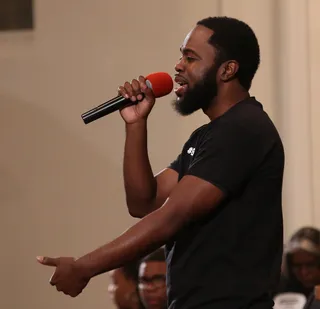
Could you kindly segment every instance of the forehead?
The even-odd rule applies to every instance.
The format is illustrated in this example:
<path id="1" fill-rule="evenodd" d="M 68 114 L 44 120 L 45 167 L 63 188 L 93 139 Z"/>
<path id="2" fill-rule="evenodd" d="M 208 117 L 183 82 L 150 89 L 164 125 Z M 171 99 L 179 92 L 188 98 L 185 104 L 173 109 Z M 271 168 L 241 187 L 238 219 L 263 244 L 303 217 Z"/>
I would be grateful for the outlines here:
<path id="1" fill-rule="evenodd" d="M 152 276 L 158 274 L 165 274 L 166 272 L 166 263 L 161 261 L 151 261 L 147 262 L 142 262 L 139 268 L 139 276 Z"/>
<path id="2" fill-rule="evenodd" d="M 213 45 L 209 44 L 209 40 L 213 33 L 214 32 L 210 29 L 201 25 L 198 25 L 192 29 L 187 35 L 185 38 L 181 47 L 183 49 L 190 49 L 195 50 L 198 52 L 202 50 L 206 51 L 207 50 L 213 50 Z"/>
<path id="3" fill-rule="evenodd" d="M 292 262 L 294 263 L 298 263 L 311 262 L 317 260 L 317 257 L 313 254 L 303 250 L 297 250 L 296 252 L 292 253 Z"/>

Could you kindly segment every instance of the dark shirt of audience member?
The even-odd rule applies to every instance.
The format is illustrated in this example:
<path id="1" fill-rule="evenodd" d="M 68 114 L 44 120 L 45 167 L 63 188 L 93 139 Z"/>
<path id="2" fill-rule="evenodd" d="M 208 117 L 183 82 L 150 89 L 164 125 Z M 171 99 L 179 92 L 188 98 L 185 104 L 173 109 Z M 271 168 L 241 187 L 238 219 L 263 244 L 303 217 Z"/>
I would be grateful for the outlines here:
<path id="1" fill-rule="evenodd" d="M 133 262 L 128 264 L 121 268 L 116 269 L 109 272 L 110 279 L 111 281 L 108 287 L 108 291 L 117 309 L 139 309 L 143 308 L 142 304 L 140 300 L 138 289 L 138 278 L 139 262 Z"/>
<path id="2" fill-rule="evenodd" d="M 313 290 L 315 286 L 320 284 L 320 232 L 318 229 L 311 227 L 303 227 L 293 234 L 289 242 L 285 245 L 283 267 L 283 272 L 279 288 L 277 294 L 287 292 L 294 292 L 304 294 L 307 298 Z"/>
<path id="3" fill-rule="evenodd" d="M 166 268 L 165 253 L 163 248 L 161 248 L 142 259 L 139 269 L 139 291 L 141 299 L 143 304 L 146 309 L 163 309 L 167 308 L 166 281 Z"/>

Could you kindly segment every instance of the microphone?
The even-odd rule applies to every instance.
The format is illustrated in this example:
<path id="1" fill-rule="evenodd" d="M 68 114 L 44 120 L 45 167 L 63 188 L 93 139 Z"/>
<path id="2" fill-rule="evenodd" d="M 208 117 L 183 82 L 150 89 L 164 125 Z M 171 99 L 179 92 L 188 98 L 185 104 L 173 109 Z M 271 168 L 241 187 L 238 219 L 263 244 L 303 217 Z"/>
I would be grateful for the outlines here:
<path id="1" fill-rule="evenodd" d="M 137 104 L 139 102 L 133 102 L 129 99 L 127 99 L 119 95 L 108 101 L 82 114 L 81 116 L 85 124 L 87 124 L 107 115 L 126 106 Z M 148 87 L 152 90 L 156 98 L 159 98 L 169 94 L 173 88 L 173 81 L 171 77 L 168 73 L 162 72 L 158 72 L 150 74 L 146 77 L 146 83 Z"/>

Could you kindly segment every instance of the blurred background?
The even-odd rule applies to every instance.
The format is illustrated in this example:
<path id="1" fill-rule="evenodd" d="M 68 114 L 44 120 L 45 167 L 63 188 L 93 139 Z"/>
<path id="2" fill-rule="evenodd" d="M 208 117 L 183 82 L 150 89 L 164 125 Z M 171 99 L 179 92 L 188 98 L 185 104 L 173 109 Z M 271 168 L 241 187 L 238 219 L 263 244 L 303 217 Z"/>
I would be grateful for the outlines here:
<path id="1" fill-rule="evenodd" d="M 185 36 L 198 20 L 209 16 L 222 15 L 239 18 L 248 23 L 256 33 L 261 49 L 261 64 L 250 92 L 262 103 L 279 130 L 286 150 L 286 164 L 283 197 L 283 205 L 286 241 L 298 228 L 305 226 L 320 227 L 320 120 L 319 88 L 320 74 L 320 39 L 320 0 L 174 0 L 151 1 L 65 0 L 0 0 L 0 143 L 0 197 L 1 213 L 0 220 L 1 258 L 0 307 L 13 309 L 62 308 L 75 309 L 96 308 L 115 308 L 108 294 L 109 275 L 104 275 L 94 279 L 80 296 L 73 299 L 57 293 L 48 283 L 52 270 L 39 265 L 34 258 L 38 255 L 64 256 L 79 256 L 114 238 L 135 222 L 126 212 L 122 176 L 122 163 L 124 139 L 124 123 L 117 112 L 85 126 L 80 116 L 84 112 L 117 95 L 117 88 L 127 80 L 159 70 L 174 74 L 174 65 L 180 56 L 179 48 Z M 158 100 L 149 122 L 149 150 L 154 172 L 158 172 L 174 159 L 193 130 L 207 120 L 200 112 L 184 119 L 173 112 L 170 95 Z"/>

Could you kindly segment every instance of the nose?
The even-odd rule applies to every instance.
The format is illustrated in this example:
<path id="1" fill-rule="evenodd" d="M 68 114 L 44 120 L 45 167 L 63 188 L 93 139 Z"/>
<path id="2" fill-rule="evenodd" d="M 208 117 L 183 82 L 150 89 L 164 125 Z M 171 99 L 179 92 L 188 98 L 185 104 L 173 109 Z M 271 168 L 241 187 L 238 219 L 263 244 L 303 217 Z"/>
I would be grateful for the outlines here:
<path id="1" fill-rule="evenodd" d="M 303 266 L 300 271 L 301 276 L 304 278 L 308 278 L 310 274 L 310 273 L 307 267 Z"/>
<path id="2" fill-rule="evenodd" d="M 157 289 L 154 285 L 150 284 L 146 284 L 144 287 L 144 290 L 148 293 L 156 291 Z"/>
<path id="3" fill-rule="evenodd" d="M 175 66 L 175 68 L 176 72 L 181 73 L 179 72 L 183 72 L 184 68 L 184 65 L 183 58 L 181 57 L 178 62 Z"/>

